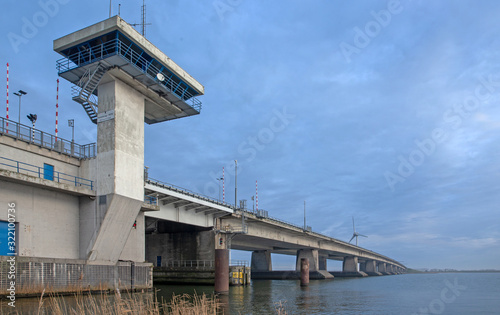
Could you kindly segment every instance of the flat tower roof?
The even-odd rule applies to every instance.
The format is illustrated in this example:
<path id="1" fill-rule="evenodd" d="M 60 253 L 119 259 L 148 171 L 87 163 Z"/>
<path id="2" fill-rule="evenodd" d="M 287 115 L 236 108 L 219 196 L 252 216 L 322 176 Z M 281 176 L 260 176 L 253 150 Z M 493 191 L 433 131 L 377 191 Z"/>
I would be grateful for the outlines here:
<path id="1" fill-rule="evenodd" d="M 145 119 L 146 123 L 154 123 L 199 114 L 202 105 L 195 97 L 204 94 L 204 87 L 196 80 L 119 16 L 115 16 L 55 40 L 53 44 L 53 50 L 64 56 L 57 64 L 59 75 L 82 88 L 81 80 L 100 67 L 114 76 L 119 78 L 146 96 Z M 88 92 L 98 96 L 96 88 Z"/>

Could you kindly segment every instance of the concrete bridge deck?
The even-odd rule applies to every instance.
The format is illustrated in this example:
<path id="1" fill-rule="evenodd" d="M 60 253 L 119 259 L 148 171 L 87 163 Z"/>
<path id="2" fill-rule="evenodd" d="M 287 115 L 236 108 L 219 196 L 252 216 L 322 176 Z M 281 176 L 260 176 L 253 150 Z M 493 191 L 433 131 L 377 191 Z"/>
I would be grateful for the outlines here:
<path id="1" fill-rule="evenodd" d="M 300 270 L 300 258 L 308 258 L 311 263 L 310 269 L 312 273 L 326 271 L 327 259 L 343 261 L 343 275 L 360 276 L 371 275 L 394 274 L 403 272 L 407 269 L 403 264 L 382 254 L 318 233 L 279 219 L 270 217 L 262 212 L 256 213 L 236 208 L 232 205 L 168 184 L 149 179 L 145 181 L 145 195 L 155 199 L 160 211 L 147 212 L 146 216 L 151 219 L 163 220 L 205 228 L 212 228 L 215 232 L 215 243 L 229 249 L 252 251 L 252 270 L 254 274 L 272 272 L 271 253 L 297 256 L 296 270 Z"/>

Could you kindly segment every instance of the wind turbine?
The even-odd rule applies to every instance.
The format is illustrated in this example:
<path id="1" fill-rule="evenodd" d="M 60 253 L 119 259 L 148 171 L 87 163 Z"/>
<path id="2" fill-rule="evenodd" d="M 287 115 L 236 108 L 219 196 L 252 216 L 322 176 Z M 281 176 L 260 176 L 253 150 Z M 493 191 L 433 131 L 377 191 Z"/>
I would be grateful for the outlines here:
<path id="1" fill-rule="evenodd" d="M 366 235 L 360 234 L 356 232 L 355 228 L 354 217 L 352 217 L 353 225 L 353 235 L 349 242 L 350 243 L 355 237 L 356 239 L 356 246 L 358 246 L 358 236 L 367 237 Z"/>

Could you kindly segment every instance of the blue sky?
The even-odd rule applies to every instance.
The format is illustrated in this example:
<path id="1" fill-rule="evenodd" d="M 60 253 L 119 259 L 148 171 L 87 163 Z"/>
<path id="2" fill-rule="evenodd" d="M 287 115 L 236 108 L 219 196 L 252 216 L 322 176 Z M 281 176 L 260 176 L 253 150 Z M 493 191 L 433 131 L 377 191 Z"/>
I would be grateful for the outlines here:
<path id="1" fill-rule="evenodd" d="M 303 223 L 303 201 L 307 201 L 307 222 L 316 231 L 348 242 L 352 233 L 351 216 L 355 217 L 358 231 L 370 237 L 360 239 L 360 245 L 399 260 L 410 267 L 473 269 L 500 268 L 500 161 L 500 111 L 499 107 L 500 71 L 499 1 L 330 1 L 170 0 L 166 1 L 147 1 L 147 38 L 206 87 L 201 115 L 145 127 L 146 139 L 145 158 L 151 177 L 215 197 L 219 194 L 217 179 L 226 165 L 226 200 L 234 202 L 234 159 L 238 160 L 238 199 L 247 199 L 250 206 L 257 179 L 259 187 L 259 208 L 268 210 L 271 215 L 299 225 Z M 52 49 L 52 40 L 109 17 L 109 2 L 64 0 L 23 1 L 3 0 L 0 32 L 4 37 L 0 50 L 0 64 L 10 63 L 10 91 L 22 89 L 29 93 L 23 98 L 22 121 L 27 124 L 27 113 L 38 113 L 37 128 L 50 132 L 54 130 L 57 73 L 54 65 L 59 57 Z M 96 129 L 79 105 L 71 100 L 71 84 L 62 80 L 60 90 L 60 137 L 71 139 L 71 130 L 65 122 L 75 118 L 75 139 L 83 144 L 95 141 Z M 122 0 L 121 16 L 130 23 L 139 23 L 141 1 Z M 11 98 L 10 118 L 17 119 L 17 99 Z M 290 264 L 293 260 L 276 258 L 276 264 Z M 234 257 L 249 259 L 249 253 L 234 253 Z M 113 2 L 113 14 L 118 13 L 118 0 Z"/>

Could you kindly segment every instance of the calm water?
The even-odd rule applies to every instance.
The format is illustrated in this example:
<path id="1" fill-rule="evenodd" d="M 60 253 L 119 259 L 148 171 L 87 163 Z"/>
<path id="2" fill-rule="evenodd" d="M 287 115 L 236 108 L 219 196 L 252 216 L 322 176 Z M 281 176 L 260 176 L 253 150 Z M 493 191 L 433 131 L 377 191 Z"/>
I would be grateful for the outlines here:
<path id="1" fill-rule="evenodd" d="M 291 280 L 271 281 L 264 280 L 254 281 L 250 287 L 230 287 L 228 308 L 230 314 L 275 314 L 275 303 L 281 301 L 285 303 L 288 314 L 475 314 L 500 314 L 500 273 L 452 273 L 447 274 L 415 274 L 349 279 L 342 279 L 338 278 L 332 281 L 312 281 L 308 287 L 301 288 L 298 281 Z M 212 287 L 158 286 L 160 296 L 171 297 L 171 293 L 192 293 L 194 289 L 199 293 L 212 293 Z"/>
<path id="2" fill-rule="evenodd" d="M 452 314 L 500 314 L 500 273 L 451 273 L 449 274 L 416 274 L 348 279 L 337 278 L 332 281 L 312 281 L 308 287 L 301 288 L 298 281 L 290 280 L 265 280 L 253 281 L 251 285 L 246 287 L 231 287 L 229 295 L 225 297 L 227 304 L 225 314 L 275 314 L 275 304 L 281 301 L 286 307 L 287 314 Z M 213 294 L 213 286 L 155 286 L 159 289 L 158 298 L 170 299 L 173 293 L 178 294 L 186 293 L 191 294 L 195 291 L 199 293 Z M 18 299 L 16 310 L 21 314 L 35 314 L 38 307 L 38 299 Z M 12 309 L 6 308 L 3 300 L 1 314 L 8 314 Z M 67 303 L 71 305 L 71 298 L 65 298 Z"/>

